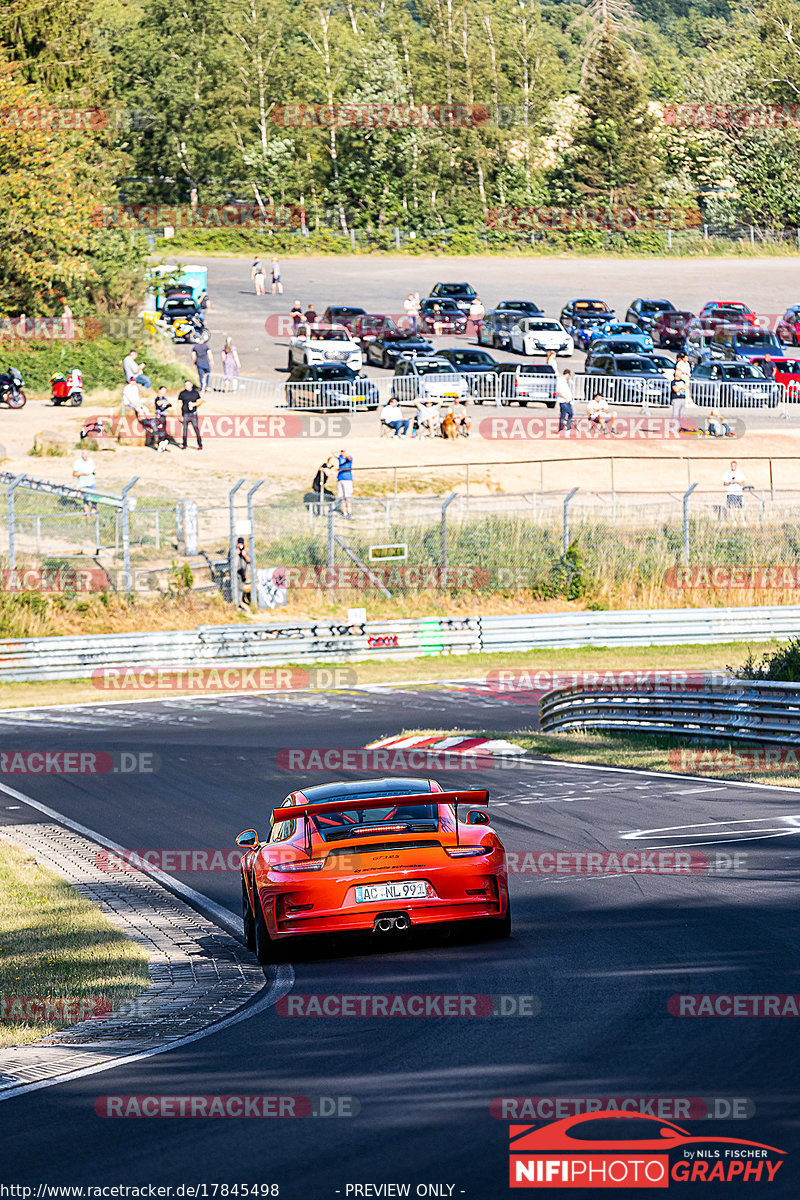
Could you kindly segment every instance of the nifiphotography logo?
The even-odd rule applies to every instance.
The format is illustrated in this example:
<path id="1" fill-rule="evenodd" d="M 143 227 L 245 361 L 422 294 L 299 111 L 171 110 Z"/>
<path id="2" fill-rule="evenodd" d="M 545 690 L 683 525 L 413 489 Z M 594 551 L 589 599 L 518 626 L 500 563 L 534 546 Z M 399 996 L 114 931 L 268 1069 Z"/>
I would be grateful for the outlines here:
<path id="1" fill-rule="evenodd" d="M 711 1135 L 695 1136 L 677 1124 L 647 1115 L 610 1110 L 571 1116 L 540 1127 L 512 1124 L 509 1129 L 510 1149 L 510 1187 L 585 1189 L 669 1188 L 674 1183 L 773 1182 L 784 1162 L 785 1151 L 755 1141 Z"/>

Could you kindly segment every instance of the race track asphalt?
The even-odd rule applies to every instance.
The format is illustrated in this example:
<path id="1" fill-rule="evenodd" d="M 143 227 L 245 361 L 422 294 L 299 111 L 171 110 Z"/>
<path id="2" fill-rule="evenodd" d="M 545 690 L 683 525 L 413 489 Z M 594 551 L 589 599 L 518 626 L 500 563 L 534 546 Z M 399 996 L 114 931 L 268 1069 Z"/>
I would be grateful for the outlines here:
<path id="1" fill-rule="evenodd" d="M 526 852 L 691 847 L 722 868 L 739 852 L 738 870 L 709 870 L 682 876 L 511 873 L 514 932 L 506 943 L 457 937 L 338 944 L 294 960 L 294 995 L 427 993 L 536 997 L 537 1015 L 498 1017 L 288 1017 L 272 1009 L 181 1049 L 0 1103 L 0 1182 L 23 1185 L 205 1185 L 277 1184 L 282 1200 L 325 1200 L 357 1195 L 352 1185 L 379 1184 L 442 1185 L 436 1195 L 488 1200 L 508 1195 L 508 1121 L 498 1120 L 490 1103 L 504 1097 L 673 1097 L 747 1100 L 748 1119 L 674 1119 L 695 1134 L 747 1138 L 789 1151 L 774 1184 L 671 1185 L 681 1194 L 800 1196 L 797 1018 L 673 1017 L 667 999 L 677 993 L 799 993 L 797 899 L 800 794 L 794 791 L 541 761 L 527 767 L 437 773 L 444 786 L 489 787 L 495 828 L 522 865 Z M 109 750 L 158 755 L 154 773 L 92 776 L 3 775 L 3 782 L 129 849 L 232 848 L 237 832 L 250 826 L 266 830 L 266 810 L 304 782 L 328 782 L 330 774 L 291 776 L 276 765 L 277 751 L 289 747 L 357 747 L 406 727 L 486 727 L 515 730 L 526 717 L 520 707 L 467 689 L 414 686 L 333 693 L 211 699 L 0 713 L 2 749 Z M 358 1115 L 295 1119 L 109 1119 L 95 1115 L 94 1102 L 102 1095 L 209 1095 L 218 1093 L 356 1097 Z M 240 883 L 236 871 L 174 872 L 177 878 L 237 912 Z M 0 821 L 40 820 L 40 813 L 0 794 Z"/>

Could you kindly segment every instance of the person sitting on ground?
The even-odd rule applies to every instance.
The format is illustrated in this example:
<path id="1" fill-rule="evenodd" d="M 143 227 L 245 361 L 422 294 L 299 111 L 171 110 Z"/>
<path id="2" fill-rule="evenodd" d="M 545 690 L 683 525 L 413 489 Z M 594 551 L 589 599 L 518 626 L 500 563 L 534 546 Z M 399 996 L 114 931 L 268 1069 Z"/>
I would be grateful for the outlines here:
<path id="1" fill-rule="evenodd" d="M 404 418 L 396 397 L 391 397 L 387 403 L 380 411 L 380 420 L 382 424 L 387 426 L 393 430 L 393 436 L 396 437 L 402 435 L 407 437 L 411 421 L 410 418 Z"/>
<path id="2" fill-rule="evenodd" d="M 591 425 L 599 429 L 604 436 L 609 432 L 613 434 L 613 418 L 606 398 L 600 394 L 596 394 L 587 406 L 587 417 Z"/>
<path id="3" fill-rule="evenodd" d="M 719 436 L 732 436 L 729 424 L 722 419 L 715 409 L 711 409 L 708 414 L 706 428 L 708 436 L 718 437 Z"/>

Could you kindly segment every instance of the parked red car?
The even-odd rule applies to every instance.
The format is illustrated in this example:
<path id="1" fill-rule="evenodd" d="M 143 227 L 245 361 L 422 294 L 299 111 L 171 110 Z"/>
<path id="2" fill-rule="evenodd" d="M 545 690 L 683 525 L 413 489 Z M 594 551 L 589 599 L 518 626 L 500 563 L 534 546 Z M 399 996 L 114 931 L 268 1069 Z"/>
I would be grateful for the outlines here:
<path id="1" fill-rule="evenodd" d="M 775 331 L 784 345 L 800 345 L 800 303 L 789 307 L 777 323 Z"/>

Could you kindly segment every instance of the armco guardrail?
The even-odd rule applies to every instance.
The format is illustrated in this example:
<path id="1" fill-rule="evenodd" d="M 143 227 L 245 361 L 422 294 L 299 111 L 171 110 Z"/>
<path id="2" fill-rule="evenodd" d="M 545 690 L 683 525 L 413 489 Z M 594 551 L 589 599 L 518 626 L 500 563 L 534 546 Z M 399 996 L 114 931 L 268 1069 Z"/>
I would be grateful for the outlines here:
<path id="1" fill-rule="evenodd" d="M 656 733 L 693 738 L 787 745 L 800 742 L 800 685 L 732 679 L 707 688 L 700 686 L 680 693 L 673 690 L 619 691 L 565 687 L 549 692 L 541 699 L 539 713 L 541 730 L 549 732 L 584 728 Z"/>
<path id="2" fill-rule="evenodd" d="M 800 628 L 800 606 L 686 609 L 436 618 L 358 624 L 288 621 L 257 625 L 205 626 L 192 630 L 0 640 L 0 682 L 86 678 L 106 667 L 175 669 L 243 666 L 401 658 L 441 654 L 517 652 L 539 648 L 722 643 L 739 640 L 758 641 L 790 638 Z"/>

